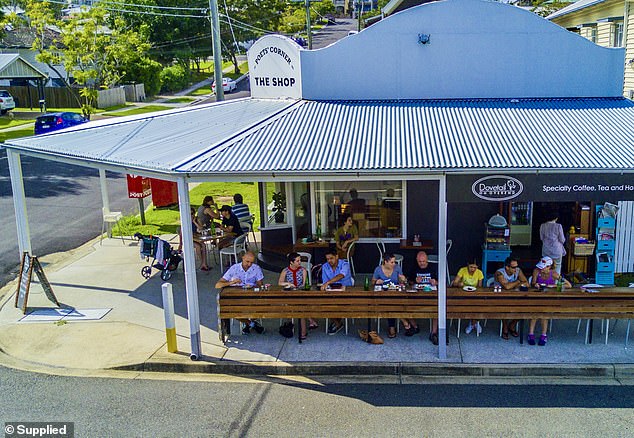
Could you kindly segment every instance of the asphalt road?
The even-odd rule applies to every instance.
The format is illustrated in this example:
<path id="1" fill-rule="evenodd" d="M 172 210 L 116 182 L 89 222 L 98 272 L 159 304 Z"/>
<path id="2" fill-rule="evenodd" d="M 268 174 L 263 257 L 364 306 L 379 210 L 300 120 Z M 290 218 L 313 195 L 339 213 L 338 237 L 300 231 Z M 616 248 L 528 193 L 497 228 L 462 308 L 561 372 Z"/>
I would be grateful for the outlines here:
<path id="1" fill-rule="evenodd" d="M 134 380 L 48 376 L 0 368 L 0 416 L 5 421 L 74 421 L 76 437 L 123 437 L 332 436 L 336 437 L 441 436 L 528 436 L 634 436 L 634 393 L 631 386 L 447 384 L 291 384 L 263 382 L 247 383 L 198 381 Z"/>
<path id="2" fill-rule="evenodd" d="M 47 254 L 73 249 L 99 235 L 102 225 L 102 205 L 98 171 L 93 169 L 23 156 L 22 165 L 33 254 L 40 257 Z M 3 225 L 0 229 L 0 287 L 14 278 L 19 267 L 20 257 L 17 242 L 15 215 L 6 152 L 3 148 L 0 152 L 0 221 Z M 127 185 L 125 175 L 108 173 L 108 188 L 110 199 L 111 211 L 138 212 L 138 201 L 127 197 Z"/>

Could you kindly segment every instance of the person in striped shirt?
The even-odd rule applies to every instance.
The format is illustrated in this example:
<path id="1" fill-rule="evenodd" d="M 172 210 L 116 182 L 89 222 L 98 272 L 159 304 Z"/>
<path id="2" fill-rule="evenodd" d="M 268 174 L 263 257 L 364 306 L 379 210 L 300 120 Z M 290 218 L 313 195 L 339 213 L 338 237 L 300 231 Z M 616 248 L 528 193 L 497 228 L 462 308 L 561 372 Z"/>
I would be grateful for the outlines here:
<path id="1" fill-rule="evenodd" d="M 235 194 L 233 198 L 234 200 L 234 204 L 232 207 L 232 211 L 236 216 L 240 222 L 252 224 L 252 217 L 248 205 L 244 204 L 243 198 L 241 194 Z M 249 231 L 249 227 L 243 228 L 242 229 L 245 233 Z"/>

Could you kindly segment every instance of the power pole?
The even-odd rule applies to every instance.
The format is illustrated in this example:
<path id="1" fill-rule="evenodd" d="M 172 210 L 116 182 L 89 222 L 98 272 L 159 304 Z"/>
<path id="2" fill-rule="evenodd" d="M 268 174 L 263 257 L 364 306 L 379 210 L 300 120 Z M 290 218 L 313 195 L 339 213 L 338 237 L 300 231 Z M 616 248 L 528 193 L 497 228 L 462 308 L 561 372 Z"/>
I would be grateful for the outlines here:
<path id="1" fill-rule="evenodd" d="M 310 0 L 305 0 L 306 15 L 307 29 L 308 49 L 312 51 L 312 34 L 311 27 L 310 6 Z"/>
<path id="2" fill-rule="evenodd" d="M 222 75 L 222 66 L 221 47 L 218 8 L 217 5 L 217 0 L 209 0 L 211 30 L 212 34 L 212 47 L 214 63 L 214 81 L 216 85 L 216 101 L 224 101 L 224 95 Z"/>

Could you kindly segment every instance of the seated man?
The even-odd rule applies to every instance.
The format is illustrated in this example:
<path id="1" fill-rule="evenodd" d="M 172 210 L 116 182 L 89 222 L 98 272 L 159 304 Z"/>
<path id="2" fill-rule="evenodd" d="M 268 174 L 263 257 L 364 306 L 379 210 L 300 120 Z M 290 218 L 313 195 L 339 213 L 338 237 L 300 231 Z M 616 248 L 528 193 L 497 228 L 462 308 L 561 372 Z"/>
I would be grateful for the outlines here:
<path id="1" fill-rule="evenodd" d="M 512 255 L 506 258 L 504 267 L 499 269 L 495 273 L 495 285 L 501 286 L 503 289 L 508 290 L 515 289 L 521 287 L 528 287 L 528 282 L 525 276 L 519 267 L 519 259 Z M 502 338 L 508 341 L 510 333 L 513 337 L 518 337 L 519 333 L 517 332 L 516 327 L 518 320 L 503 320 L 503 325 Z"/>
<path id="2" fill-rule="evenodd" d="M 326 253 L 326 262 L 322 267 L 322 283 L 321 290 L 326 290 L 329 285 L 335 283 L 339 283 L 344 286 L 353 286 L 353 280 L 351 275 L 350 266 L 347 260 L 340 260 L 337 254 L 337 250 L 333 247 L 330 247 Z M 343 327 L 341 319 L 332 319 L 332 321 L 328 328 L 328 334 L 333 335 L 340 331 Z"/>
<path id="3" fill-rule="evenodd" d="M 236 216 L 232 211 L 231 207 L 227 205 L 223 205 L 220 209 L 220 213 L 222 218 L 221 228 L 224 233 L 225 237 L 218 242 L 218 247 L 223 248 L 231 245 L 234 238 L 244 234 L 240 225 L 239 221 Z"/>
<path id="4" fill-rule="evenodd" d="M 411 280 L 414 285 L 419 284 L 434 286 L 437 286 L 438 270 L 436 264 L 430 264 L 428 260 L 428 256 L 425 251 L 419 251 L 416 256 L 416 265 L 409 272 L 408 278 Z M 438 319 L 432 319 L 432 329 L 429 338 L 433 345 L 438 345 Z M 414 333 L 417 333 L 419 330 L 415 320 L 411 319 L 409 321 L 410 327 L 414 327 Z M 446 340 L 447 345 L 449 343 L 448 336 Z"/>
<path id="5" fill-rule="evenodd" d="M 248 251 L 242 257 L 242 261 L 231 266 L 218 281 L 215 286 L 218 289 L 231 286 L 236 287 L 261 287 L 263 282 L 264 276 L 262 270 L 255 262 L 255 253 Z M 254 320 L 244 319 L 239 321 L 242 323 L 242 333 L 247 336 L 252 328 L 259 334 L 264 333 L 265 329 L 260 323 Z"/>
<path id="6" fill-rule="evenodd" d="M 243 198 L 241 194 L 235 194 L 233 198 L 234 200 L 234 205 L 231 207 L 233 212 L 241 223 L 248 223 L 252 225 L 252 216 L 249 210 L 248 205 L 243 202 Z M 249 227 L 245 228 L 243 227 L 242 229 L 245 233 L 249 231 Z"/>

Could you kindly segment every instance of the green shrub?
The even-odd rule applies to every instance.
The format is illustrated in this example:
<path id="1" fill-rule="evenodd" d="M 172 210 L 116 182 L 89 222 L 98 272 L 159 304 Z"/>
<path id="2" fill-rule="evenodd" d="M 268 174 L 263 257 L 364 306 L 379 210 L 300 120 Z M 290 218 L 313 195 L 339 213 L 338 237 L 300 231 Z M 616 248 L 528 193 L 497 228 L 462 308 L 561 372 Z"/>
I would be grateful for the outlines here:
<path id="1" fill-rule="evenodd" d="M 129 83 L 143 83 L 145 92 L 147 96 L 154 96 L 161 90 L 161 82 L 162 64 L 150 59 L 145 59 L 140 62 L 127 67 L 125 73 L 122 78 L 122 82 Z"/>
<path id="2" fill-rule="evenodd" d="M 164 68 L 161 72 L 160 77 L 162 85 L 161 91 L 166 92 L 173 92 L 181 90 L 187 86 L 189 81 L 189 73 L 185 68 L 179 65 L 176 65 Z"/>

